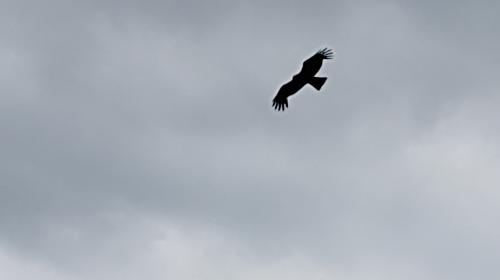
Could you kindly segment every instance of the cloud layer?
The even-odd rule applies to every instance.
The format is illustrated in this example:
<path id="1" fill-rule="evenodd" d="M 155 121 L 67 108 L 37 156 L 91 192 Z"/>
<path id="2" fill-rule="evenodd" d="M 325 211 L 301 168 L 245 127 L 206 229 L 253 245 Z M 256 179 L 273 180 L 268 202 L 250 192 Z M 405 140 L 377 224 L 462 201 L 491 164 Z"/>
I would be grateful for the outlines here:
<path id="1" fill-rule="evenodd" d="M 0 4 L 0 200 L 0 278 L 5 279 L 372 279 L 494 279 L 500 276 L 495 264 L 500 257 L 499 224 L 496 213 L 500 212 L 500 154 L 498 78 L 500 63 L 497 12 L 500 5 L 483 1 L 473 3 L 441 1 L 398 2 L 296 1 L 59 1 L 5 1 Z M 282 114 L 272 111 L 271 100 L 278 87 L 299 69 L 301 62 L 324 45 L 335 48 L 337 57 L 323 65 L 322 75 L 330 77 L 320 94 L 308 87 L 290 100 L 290 108 Z"/>

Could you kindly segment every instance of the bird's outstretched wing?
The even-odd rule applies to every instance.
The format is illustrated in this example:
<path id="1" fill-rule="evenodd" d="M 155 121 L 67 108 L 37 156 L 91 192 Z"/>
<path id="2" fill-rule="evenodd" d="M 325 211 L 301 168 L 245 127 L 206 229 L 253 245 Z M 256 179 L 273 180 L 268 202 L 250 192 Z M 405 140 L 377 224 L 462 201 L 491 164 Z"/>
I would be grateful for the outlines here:
<path id="1" fill-rule="evenodd" d="M 281 86 L 273 100 L 273 106 L 277 111 L 284 110 L 288 107 L 288 103 L 287 98 L 292 95 L 294 94 L 302 88 L 305 84 L 304 82 L 299 79 L 292 79 L 292 80 L 288 82 Z"/>
<path id="2" fill-rule="evenodd" d="M 332 59 L 334 55 L 333 51 L 331 49 L 325 48 L 316 53 L 315 56 L 317 56 L 321 58 L 322 59 Z"/>
<path id="3" fill-rule="evenodd" d="M 287 97 L 278 95 L 273 99 L 273 105 L 274 109 L 279 111 L 281 110 L 285 110 L 283 109 L 288 108 L 288 104 Z"/>
<path id="4" fill-rule="evenodd" d="M 314 75 L 318 72 L 321 67 L 322 63 L 323 60 L 328 59 L 332 59 L 334 55 L 333 51 L 331 49 L 325 48 L 324 48 L 315 53 L 315 54 L 303 62 L 302 68 L 299 74 L 304 74 L 305 76 Z"/>

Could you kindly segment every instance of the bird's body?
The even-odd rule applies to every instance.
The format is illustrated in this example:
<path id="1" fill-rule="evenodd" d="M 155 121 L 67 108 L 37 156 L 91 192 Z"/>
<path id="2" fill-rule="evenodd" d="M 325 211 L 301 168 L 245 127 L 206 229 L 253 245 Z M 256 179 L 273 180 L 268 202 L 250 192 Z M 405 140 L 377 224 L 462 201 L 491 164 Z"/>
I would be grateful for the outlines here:
<path id="1" fill-rule="evenodd" d="M 288 106 L 288 102 L 287 98 L 297 92 L 301 89 L 307 84 L 312 85 L 315 89 L 320 90 L 323 85 L 326 81 L 327 77 L 315 77 L 315 76 L 321 68 L 323 59 L 331 59 L 333 55 L 332 51 L 326 48 L 319 51 L 314 55 L 305 61 L 303 63 L 301 71 L 297 74 L 293 76 L 292 80 L 285 84 L 281 86 L 277 94 L 273 100 L 273 105 L 275 109 L 279 110 L 283 110 Z"/>

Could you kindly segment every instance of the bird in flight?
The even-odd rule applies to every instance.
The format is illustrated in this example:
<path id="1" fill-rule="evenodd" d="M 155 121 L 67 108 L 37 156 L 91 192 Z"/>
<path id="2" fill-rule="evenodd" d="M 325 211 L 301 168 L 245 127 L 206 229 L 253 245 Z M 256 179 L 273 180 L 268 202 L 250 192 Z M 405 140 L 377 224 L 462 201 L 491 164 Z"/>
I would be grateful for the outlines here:
<path id="1" fill-rule="evenodd" d="M 303 87 L 307 84 L 309 84 L 319 91 L 326 81 L 328 79 L 325 77 L 314 77 L 320 69 L 322 65 L 323 59 L 330 59 L 333 57 L 333 53 L 331 49 L 324 48 L 305 61 L 303 63 L 301 71 L 297 74 L 293 76 L 292 80 L 285 84 L 281 86 L 273 100 L 273 108 L 279 111 L 288 108 L 288 102 L 287 98 L 297 92 Z"/>

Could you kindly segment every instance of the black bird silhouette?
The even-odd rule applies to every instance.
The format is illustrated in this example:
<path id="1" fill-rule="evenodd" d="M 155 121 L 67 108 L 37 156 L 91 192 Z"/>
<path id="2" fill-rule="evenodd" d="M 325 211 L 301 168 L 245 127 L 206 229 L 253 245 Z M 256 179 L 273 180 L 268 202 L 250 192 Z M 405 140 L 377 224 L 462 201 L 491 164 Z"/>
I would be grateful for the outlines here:
<path id="1" fill-rule="evenodd" d="M 305 61 L 303 63 L 301 71 L 297 74 L 293 76 L 292 80 L 285 84 L 281 86 L 281 87 L 276 95 L 273 100 L 273 108 L 279 111 L 283 110 L 288 107 L 288 102 L 287 98 L 297 92 L 303 87 L 307 84 L 312 85 L 315 89 L 319 91 L 328 78 L 324 77 L 314 77 L 320 69 L 322 65 L 322 61 L 325 59 L 330 59 L 333 57 L 333 53 L 331 49 L 324 48 Z"/>

